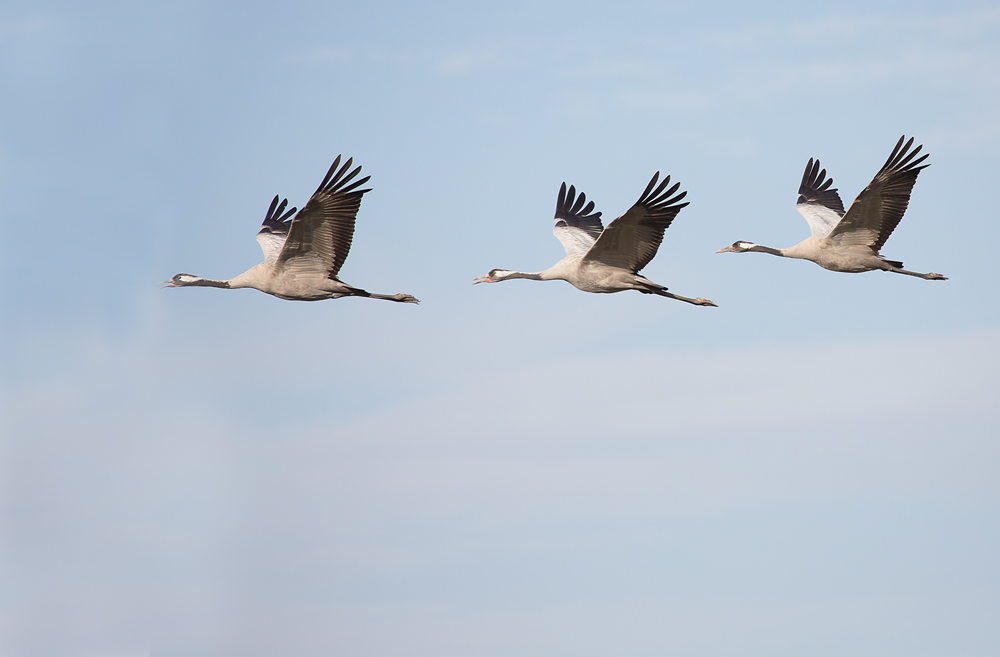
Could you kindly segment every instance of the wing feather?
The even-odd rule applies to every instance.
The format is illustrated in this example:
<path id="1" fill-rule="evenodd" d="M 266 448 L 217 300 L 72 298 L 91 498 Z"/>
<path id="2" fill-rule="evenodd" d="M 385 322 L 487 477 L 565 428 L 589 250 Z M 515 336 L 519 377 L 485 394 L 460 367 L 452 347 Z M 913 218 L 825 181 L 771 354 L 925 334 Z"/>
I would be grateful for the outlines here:
<path id="1" fill-rule="evenodd" d="M 261 228 L 256 237 L 260 245 L 266 262 L 272 263 L 276 261 L 281 250 L 285 243 L 291 223 L 288 219 L 296 212 L 297 208 L 293 207 L 286 212 L 284 210 L 288 203 L 287 199 L 282 199 L 279 205 L 279 196 L 276 195 L 270 205 Z"/>
<path id="2" fill-rule="evenodd" d="M 586 255 L 584 259 L 638 273 L 653 259 L 661 243 L 664 233 L 679 212 L 689 202 L 679 203 L 688 192 L 676 193 L 680 186 L 678 182 L 666 190 L 670 180 L 669 175 L 656 187 L 659 175 L 656 171 L 637 202 L 624 214 L 609 224 Z"/>
<path id="3" fill-rule="evenodd" d="M 338 171 L 342 158 L 338 155 L 320 185 L 302 210 L 293 218 L 285 241 L 277 260 L 279 266 L 298 271 L 322 271 L 327 277 L 336 278 L 349 252 L 353 237 L 356 217 L 363 195 L 372 189 L 356 189 L 369 180 L 370 175 L 349 184 L 361 171 L 360 165 L 351 171 L 353 159 L 349 158 Z"/>
<path id="4" fill-rule="evenodd" d="M 905 134 L 899 140 L 886 162 L 865 189 L 855 199 L 843 218 L 828 236 L 843 244 L 868 245 L 877 255 L 898 224 L 907 208 L 911 192 L 920 171 L 930 165 L 919 166 L 930 154 L 915 158 L 923 147 L 919 144 L 913 151 L 909 150 L 915 140 L 911 137 L 904 145 Z"/>
<path id="5" fill-rule="evenodd" d="M 592 201 L 587 204 L 585 194 L 581 191 L 577 197 L 574 185 L 567 189 L 564 181 L 558 194 L 553 233 L 562 244 L 568 256 L 583 255 L 591 248 L 604 229 L 601 220 L 601 212 L 593 212 L 595 205 Z"/>
<path id="6" fill-rule="evenodd" d="M 827 179 L 825 169 L 821 170 L 819 160 L 810 159 L 805 170 L 800 186 L 796 206 L 797 211 L 805 218 L 810 227 L 813 237 L 826 237 L 840 221 L 844 214 L 843 204 L 836 188 L 830 189 L 833 182 L 832 178 Z"/>

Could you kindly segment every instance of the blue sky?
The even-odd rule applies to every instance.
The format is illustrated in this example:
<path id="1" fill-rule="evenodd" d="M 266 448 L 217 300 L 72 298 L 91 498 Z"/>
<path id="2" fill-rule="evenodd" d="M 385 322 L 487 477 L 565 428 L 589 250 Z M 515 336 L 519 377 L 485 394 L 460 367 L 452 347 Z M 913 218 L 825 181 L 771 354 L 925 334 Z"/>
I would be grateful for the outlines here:
<path id="1" fill-rule="evenodd" d="M 818 655 L 994 655 L 1000 647 L 1000 492 L 996 477 L 1000 338 L 994 248 L 1000 235 L 992 198 L 1000 130 L 1000 6 L 993 3 L 510 3 L 486 8 L 457 3 L 34 3 L 0 6 L 0 219 L 9 238 L 2 267 L 2 558 L 0 647 L 9 655 Z M 226 279 L 261 261 L 254 235 L 274 193 L 301 207 L 340 152 L 372 175 L 342 279 L 371 291 L 413 293 L 420 307 L 356 299 L 294 304 L 249 290 L 160 290 L 157 283 L 179 272 Z M 671 175 L 690 195 L 645 274 L 678 294 L 711 298 L 720 308 L 703 308 L 638 294 L 588 295 L 560 282 L 469 285 L 493 267 L 539 271 L 564 254 L 550 227 L 559 183 L 576 184 L 610 220 L 635 202 L 654 170 Z M 904 132 L 932 154 L 884 256 L 951 277 L 944 284 L 882 273 L 836 274 L 806 262 L 713 252 L 739 238 L 786 248 L 810 234 L 793 203 L 805 162 L 818 156 L 847 203 L 863 188 Z"/>

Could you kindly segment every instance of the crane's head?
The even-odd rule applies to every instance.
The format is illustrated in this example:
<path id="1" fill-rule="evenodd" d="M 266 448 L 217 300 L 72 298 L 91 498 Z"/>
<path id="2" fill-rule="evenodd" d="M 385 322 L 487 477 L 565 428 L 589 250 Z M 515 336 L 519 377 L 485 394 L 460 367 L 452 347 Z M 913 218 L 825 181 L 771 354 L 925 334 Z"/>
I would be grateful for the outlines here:
<path id="1" fill-rule="evenodd" d="M 180 273 L 168 280 L 163 282 L 162 287 L 179 287 L 191 285 L 200 279 L 196 276 L 184 273 Z"/>
<path id="2" fill-rule="evenodd" d="M 507 278 L 512 272 L 500 269 L 493 269 L 487 274 L 474 279 L 473 284 L 498 282 Z"/>
<path id="3" fill-rule="evenodd" d="M 753 243 L 745 241 L 737 241 L 731 245 L 717 251 L 715 253 L 734 252 L 739 253 L 752 250 L 757 245 Z"/>

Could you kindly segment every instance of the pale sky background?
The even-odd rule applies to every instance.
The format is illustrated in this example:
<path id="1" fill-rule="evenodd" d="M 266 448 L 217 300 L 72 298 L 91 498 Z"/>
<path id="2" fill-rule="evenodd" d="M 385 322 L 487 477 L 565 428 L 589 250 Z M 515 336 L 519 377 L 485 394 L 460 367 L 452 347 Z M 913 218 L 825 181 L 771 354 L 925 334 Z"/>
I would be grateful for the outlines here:
<path id="1" fill-rule="evenodd" d="M 0 4 L 0 215 L 8 241 L 0 262 L 2 373 L 0 653 L 12 657 L 356 655 L 368 656 L 649 655 L 784 657 L 985 657 L 1000 654 L 1000 324 L 995 193 L 1000 132 L 1000 4 L 980 2 L 532 3 L 84 3 L 37 1 Z M 357 298 L 301 304 L 250 291 L 157 289 L 178 271 L 226 279 L 261 261 L 254 235 L 274 193 L 301 207 L 338 153 L 353 157 L 372 177 L 342 279 L 375 292 L 415 294 L 420 307 Z M 564 255 L 550 224 L 560 182 L 576 184 L 610 220 L 632 204 L 657 169 L 682 183 L 689 199 L 645 274 L 682 295 L 710 297 L 720 308 L 703 308 L 639 294 L 588 295 L 560 282 L 469 285 L 493 267 L 542 270 Z M 952 279 L 942 283 L 877 272 L 851 276 L 772 256 L 713 253 L 740 238 L 785 248 L 810 234 L 793 203 L 805 162 L 818 156 L 847 203 L 864 187 L 904 132 L 931 152 L 906 214 L 882 253 Z"/>

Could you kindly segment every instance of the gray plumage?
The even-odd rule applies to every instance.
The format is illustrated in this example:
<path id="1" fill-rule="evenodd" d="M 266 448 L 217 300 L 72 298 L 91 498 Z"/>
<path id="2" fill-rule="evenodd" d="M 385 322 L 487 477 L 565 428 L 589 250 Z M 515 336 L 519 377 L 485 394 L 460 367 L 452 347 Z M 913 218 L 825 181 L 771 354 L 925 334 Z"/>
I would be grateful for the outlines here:
<path id="1" fill-rule="evenodd" d="M 907 209 L 911 192 L 920 171 L 930 165 L 921 165 L 929 154 L 916 158 L 923 146 L 910 150 L 914 140 L 910 138 L 904 145 L 905 135 L 899 140 L 886 162 L 868 185 L 856 198 L 846 213 L 836 188 L 831 189 L 833 178 L 828 179 L 818 160 L 809 159 L 800 186 L 796 208 L 808 222 L 813 235 L 794 246 L 784 249 L 776 249 L 744 241 L 739 241 L 716 252 L 763 252 L 778 256 L 809 260 L 829 270 L 852 273 L 882 270 L 933 280 L 947 280 L 944 276 L 934 273 L 919 273 L 903 269 L 903 263 L 881 257 L 880 251 Z"/>
<path id="2" fill-rule="evenodd" d="M 353 159 L 348 159 L 338 171 L 341 159 L 339 155 L 315 192 L 301 211 L 296 214 L 296 207 L 285 212 L 287 201 L 274 196 L 257 237 L 266 260 L 234 278 L 226 280 L 207 279 L 187 274 L 178 274 L 165 283 L 165 287 L 205 286 L 229 289 L 253 288 L 283 299 L 312 301 L 349 296 L 356 296 L 419 304 L 419 300 L 408 294 L 383 295 L 372 293 L 346 284 L 339 279 L 339 272 L 347 257 L 352 243 L 356 217 L 363 195 L 372 189 L 357 189 L 369 180 L 369 176 L 351 182 L 361 172 L 361 167 L 350 170 Z"/>
<path id="3" fill-rule="evenodd" d="M 640 198 L 627 212 L 604 228 L 591 200 L 588 204 L 584 193 L 576 194 L 575 187 L 562 184 L 558 195 L 553 232 L 566 251 L 566 257 L 548 269 L 534 273 L 494 269 L 472 283 L 492 283 L 517 278 L 536 280 L 565 280 L 581 290 L 594 293 L 612 293 L 630 290 L 667 297 L 698 305 L 715 306 L 712 302 L 701 298 L 693 299 L 670 293 L 666 288 L 638 274 L 655 255 L 662 241 L 664 232 L 687 202 L 680 203 L 687 192 L 678 193 L 679 183 L 667 189 L 670 179 L 668 175 L 657 187 L 658 171 L 652 178 Z"/>

